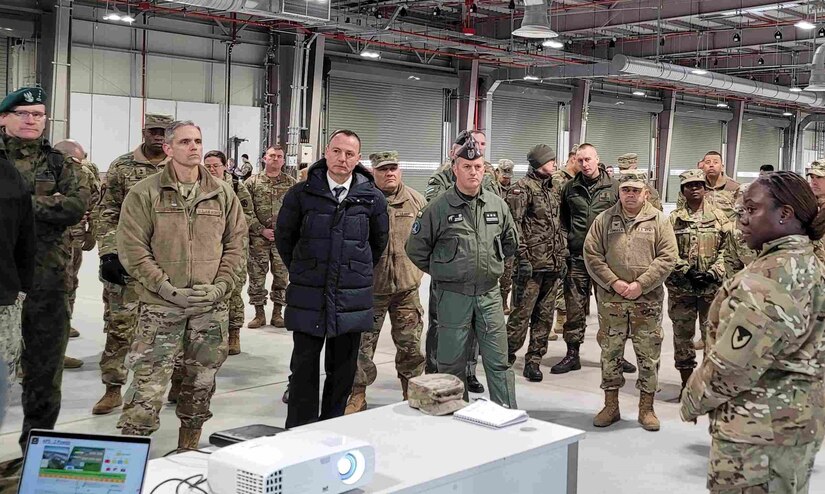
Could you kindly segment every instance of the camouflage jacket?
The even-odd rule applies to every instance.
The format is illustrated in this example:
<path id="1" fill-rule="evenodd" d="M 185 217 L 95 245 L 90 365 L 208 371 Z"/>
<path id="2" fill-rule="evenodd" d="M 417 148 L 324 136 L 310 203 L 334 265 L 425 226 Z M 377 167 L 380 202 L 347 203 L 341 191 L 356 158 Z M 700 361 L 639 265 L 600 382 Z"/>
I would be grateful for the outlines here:
<path id="1" fill-rule="evenodd" d="M 252 198 L 250 193 L 243 181 L 229 173 L 225 173 L 223 178 L 232 188 L 240 202 L 247 224 L 249 224 L 254 220 L 255 215 Z"/>
<path id="2" fill-rule="evenodd" d="M 670 222 L 676 235 L 679 252 L 679 258 L 673 272 L 666 282 L 668 289 L 676 292 L 700 295 L 709 295 L 715 293 L 718 289 L 725 277 L 725 252 L 730 230 L 730 223 L 724 213 L 705 201 L 698 219 L 688 211 L 687 206 L 676 209 L 670 216 Z M 684 276 L 690 268 L 696 268 L 698 271 L 712 273 L 717 282 L 698 293 L 692 286 L 689 280 Z"/>
<path id="3" fill-rule="evenodd" d="M 584 245 L 583 254 L 585 264 L 588 272 L 597 286 L 597 297 L 600 304 L 609 302 L 662 303 L 664 296 L 663 283 L 673 268 L 678 258 L 678 251 L 672 227 L 663 213 L 646 203 L 634 219 L 628 220 L 623 212 L 621 204 L 617 204 L 597 216 L 588 232 Z M 626 299 L 614 291 L 612 285 L 619 280 L 627 282 L 639 282 L 643 294 L 634 301 Z"/>
<path id="4" fill-rule="evenodd" d="M 765 244 L 756 259 L 723 285 L 709 310 L 708 354 L 690 379 L 682 395 L 680 413 L 683 420 L 690 420 L 709 412 L 711 436 L 715 438 L 740 443 L 776 446 L 798 446 L 822 439 L 825 434 L 825 390 L 822 385 L 825 366 L 825 278 L 822 265 L 814 255 L 810 240 L 803 236 L 787 236 Z"/>
<path id="5" fill-rule="evenodd" d="M 143 181 L 133 188 L 124 201 L 116 237 L 119 257 L 126 271 L 139 281 L 138 293 L 142 302 L 170 306 L 169 302 L 160 297 L 157 292 L 161 284 L 168 280 L 174 287 L 189 288 L 197 284 L 225 284 L 227 298 L 240 280 L 239 276 L 246 254 L 244 247 L 247 228 L 241 204 L 229 184 L 212 176 L 203 166 L 199 167 L 197 194 L 187 203 L 180 194 L 174 167 L 170 163 L 163 171 Z"/>
<path id="6" fill-rule="evenodd" d="M 655 208 L 663 212 L 663 208 L 660 196 L 653 182 L 649 181 L 646 187 L 648 193 L 648 197 L 647 201 Z"/>
<path id="7" fill-rule="evenodd" d="M 418 192 L 402 183 L 397 191 L 393 194 L 385 195 L 388 205 L 389 227 L 389 240 L 386 248 L 374 269 L 374 280 L 373 295 L 390 295 L 418 288 L 423 274 L 410 260 L 405 251 L 405 246 L 414 222 L 419 212 L 426 204 L 424 197 Z"/>
<path id="8" fill-rule="evenodd" d="M 77 179 L 81 169 L 78 165 L 58 152 L 53 150 L 47 140 L 42 138 L 29 141 L 7 136 L 4 128 L 0 128 L 0 154 L 15 166 L 32 194 L 37 244 L 36 261 L 32 290 L 52 290 L 65 291 L 68 286 L 66 266 L 69 259 L 64 234 L 67 228 L 80 221 L 87 209 L 90 201 L 90 189 Z"/>
<path id="9" fill-rule="evenodd" d="M 741 195 L 741 184 L 731 179 L 723 174 L 720 178 L 720 183 L 713 187 L 707 185 L 708 189 L 705 196 L 705 201 L 721 210 L 727 217 L 731 221 L 736 221 L 735 203 L 737 198 Z M 686 202 L 684 197 L 680 191 L 677 198 L 677 208 L 681 208 L 685 206 Z"/>
<path id="10" fill-rule="evenodd" d="M 744 239 L 741 231 L 734 223 L 730 223 L 729 226 L 724 256 L 725 274 L 727 278 L 731 278 L 756 258 L 758 253 L 748 247 Z"/>
<path id="11" fill-rule="evenodd" d="M 295 179 L 282 171 L 275 179 L 268 177 L 263 171 L 248 178 L 244 184 L 251 194 L 254 213 L 252 219 L 249 223 L 249 234 L 263 238 L 262 231 L 266 229 L 273 229 L 275 221 L 281 208 L 283 199 L 290 188 L 297 183 Z"/>
<path id="12" fill-rule="evenodd" d="M 84 159 L 80 165 L 80 173 L 78 177 L 80 182 L 85 182 L 89 188 L 91 197 L 88 210 L 79 223 L 73 226 L 69 230 L 69 235 L 73 241 L 82 240 L 85 236 L 88 229 L 94 236 L 95 224 L 92 215 L 101 198 L 101 182 L 97 166 L 93 163 Z"/>
<path id="13" fill-rule="evenodd" d="M 425 198 L 428 203 L 444 191 L 453 186 L 455 180 L 450 161 L 447 161 L 441 165 L 438 171 L 429 178 L 427 186 L 425 190 Z M 482 182 L 482 188 L 502 197 L 502 193 L 501 188 L 493 174 L 485 172 Z"/>
<path id="14" fill-rule="evenodd" d="M 526 177 L 519 180 L 510 189 L 506 199 L 511 211 L 519 239 L 518 256 L 529 261 L 534 271 L 546 271 L 557 272 L 564 270 L 567 254 L 566 232 L 562 229 L 559 213 L 558 195 L 553 189 L 552 178 L 540 178 L 535 171 L 531 170 Z"/>
<path id="15" fill-rule="evenodd" d="M 98 252 L 100 256 L 117 253 L 116 235 L 122 204 L 128 192 L 140 181 L 161 171 L 169 160 L 167 159 L 156 165 L 149 161 L 144 154 L 141 145 L 131 152 L 120 156 L 111 163 L 106 173 L 106 187 L 95 216 L 97 218 L 96 235 L 98 246 Z"/>

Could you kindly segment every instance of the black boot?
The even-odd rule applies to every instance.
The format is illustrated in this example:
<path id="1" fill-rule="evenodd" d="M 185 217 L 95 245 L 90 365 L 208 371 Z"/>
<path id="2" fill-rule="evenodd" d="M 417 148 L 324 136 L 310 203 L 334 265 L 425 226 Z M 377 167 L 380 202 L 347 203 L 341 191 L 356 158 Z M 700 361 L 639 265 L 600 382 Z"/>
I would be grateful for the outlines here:
<path id="1" fill-rule="evenodd" d="M 551 368 L 551 374 L 561 374 L 576 370 L 581 370 L 581 365 L 579 357 L 579 353 L 580 343 L 567 343 L 567 354 L 562 360 Z"/>
<path id="2" fill-rule="evenodd" d="M 289 384 L 288 384 L 282 396 L 282 397 L 281 401 L 285 404 L 288 404 L 289 398 Z"/>
<path id="3" fill-rule="evenodd" d="M 526 363 L 523 373 L 523 376 L 532 382 L 541 382 L 543 379 L 543 374 L 538 363 Z"/>
<path id="4" fill-rule="evenodd" d="M 476 376 L 467 376 L 467 391 L 474 393 L 483 393 L 485 390 L 484 386 L 479 382 Z"/>
<path id="5" fill-rule="evenodd" d="M 693 368 L 688 368 L 686 369 L 678 369 L 680 374 L 681 380 L 681 385 L 680 396 L 682 391 L 684 390 L 689 379 L 693 372 Z"/>
<path id="6" fill-rule="evenodd" d="M 622 357 L 621 360 L 621 367 L 622 373 L 635 373 L 637 370 L 636 366 L 635 366 L 631 363 Z"/>

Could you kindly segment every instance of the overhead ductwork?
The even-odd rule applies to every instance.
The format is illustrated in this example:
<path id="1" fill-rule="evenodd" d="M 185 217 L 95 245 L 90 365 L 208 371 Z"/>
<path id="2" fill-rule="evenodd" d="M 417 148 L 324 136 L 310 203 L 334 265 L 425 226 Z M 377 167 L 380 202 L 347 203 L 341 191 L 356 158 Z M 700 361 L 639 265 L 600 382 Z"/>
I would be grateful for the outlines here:
<path id="1" fill-rule="evenodd" d="M 712 72 L 695 73 L 693 68 L 657 62 L 646 59 L 634 58 L 623 55 L 616 55 L 611 62 L 615 70 L 621 73 L 685 84 L 743 95 L 806 106 L 819 109 L 825 108 L 825 95 L 800 92 L 793 92 L 787 87 L 759 82 Z"/>
<path id="2" fill-rule="evenodd" d="M 221 11 L 242 13 L 272 18 L 292 20 L 305 23 L 320 22 L 328 22 L 330 18 L 330 0 L 172 0 L 173 3 L 201 7 Z"/>
<path id="3" fill-rule="evenodd" d="M 550 22 L 548 14 L 549 6 L 546 0 L 524 0 L 525 12 L 522 22 L 521 27 L 513 31 L 512 35 L 521 37 L 546 39 L 558 37 L 558 33 L 554 32 L 550 27 Z"/>
<path id="4" fill-rule="evenodd" d="M 825 91 L 825 44 L 818 47 L 813 57 L 811 67 L 811 74 L 808 86 L 803 90 L 808 91 L 812 91 L 821 92 Z"/>

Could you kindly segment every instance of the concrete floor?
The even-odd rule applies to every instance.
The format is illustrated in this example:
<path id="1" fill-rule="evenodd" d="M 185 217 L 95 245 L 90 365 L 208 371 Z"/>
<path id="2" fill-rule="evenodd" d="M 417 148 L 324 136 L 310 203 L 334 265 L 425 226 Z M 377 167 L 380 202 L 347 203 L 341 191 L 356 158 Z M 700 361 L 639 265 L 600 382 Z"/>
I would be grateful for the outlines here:
<path id="1" fill-rule="evenodd" d="M 546 377 L 542 383 L 529 383 L 521 376 L 523 361 L 520 357 L 516 364 L 517 397 L 520 408 L 528 411 L 531 417 L 585 430 L 588 436 L 580 445 L 579 492 L 648 493 L 703 493 L 710 440 L 707 430 L 707 418 L 700 419 L 698 426 L 679 421 L 678 406 L 674 401 L 679 391 L 679 375 L 673 367 L 672 330 L 669 320 L 664 320 L 665 338 L 660 377 L 661 392 L 657 394 L 656 411 L 662 423 L 662 431 L 655 433 L 643 431 L 636 421 L 638 398 L 634 375 L 630 375 L 620 395 L 623 420 L 604 430 L 592 427 L 592 418 L 602 405 L 603 394 L 600 388 L 599 349 L 595 339 L 596 313 L 594 304 L 588 322 L 587 338 L 582 350 L 583 370 L 560 376 L 552 376 L 548 369 L 564 355 L 565 347 L 561 339 L 551 343 L 542 367 Z M 212 432 L 257 423 L 283 426 L 287 408 L 280 400 L 287 378 L 292 342 L 287 331 L 268 327 L 258 330 L 242 329 L 242 354 L 229 358 L 219 373 L 216 394 L 212 402 L 214 417 L 206 424 L 202 444 Z M 97 252 L 86 252 L 73 324 L 81 333 L 81 337 L 70 341 L 68 355 L 84 359 L 83 369 L 65 371 L 63 385 L 63 405 L 58 425 L 60 430 L 101 433 L 116 433 L 117 412 L 107 416 L 91 416 L 91 408 L 103 393 L 98 363 L 103 344 L 101 286 L 97 278 Z M 378 379 L 368 390 L 369 407 L 375 407 L 401 401 L 400 387 L 394 369 L 394 350 L 389 334 L 381 338 L 376 356 Z M 17 386 L 0 433 L 0 462 L 19 455 L 17 441 L 22 421 L 19 386 Z M 156 457 L 176 448 L 178 422 L 172 405 L 162 409 L 160 430 L 153 435 L 152 457 Z M 810 492 L 825 492 L 825 455 L 819 455 Z M 421 290 L 423 305 L 427 303 L 427 284 Z M 629 345 L 625 355 L 632 362 L 635 358 Z M 247 322 L 254 316 L 248 307 Z M 480 378 L 484 371 L 479 364 Z"/>

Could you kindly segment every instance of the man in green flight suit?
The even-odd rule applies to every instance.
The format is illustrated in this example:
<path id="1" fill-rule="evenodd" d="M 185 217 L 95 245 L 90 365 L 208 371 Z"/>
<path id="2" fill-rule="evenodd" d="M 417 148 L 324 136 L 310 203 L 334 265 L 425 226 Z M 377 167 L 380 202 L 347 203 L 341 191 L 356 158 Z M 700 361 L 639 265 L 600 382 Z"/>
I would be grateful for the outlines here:
<path id="1" fill-rule="evenodd" d="M 408 257 L 420 269 L 429 274 L 437 284 L 431 303 L 437 303 L 438 329 L 437 372 L 452 374 L 466 382 L 466 367 L 470 334 L 474 335 L 478 342 L 492 401 L 516 409 L 514 375 L 507 358 L 507 339 L 504 316 L 498 281 L 504 269 L 504 259 L 516 254 L 518 238 L 509 208 L 504 200 L 482 188 L 484 160 L 473 138 L 469 137 L 456 154 L 452 169 L 455 176 L 455 185 L 437 197 L 419 213 L 406 247 Z"/>

